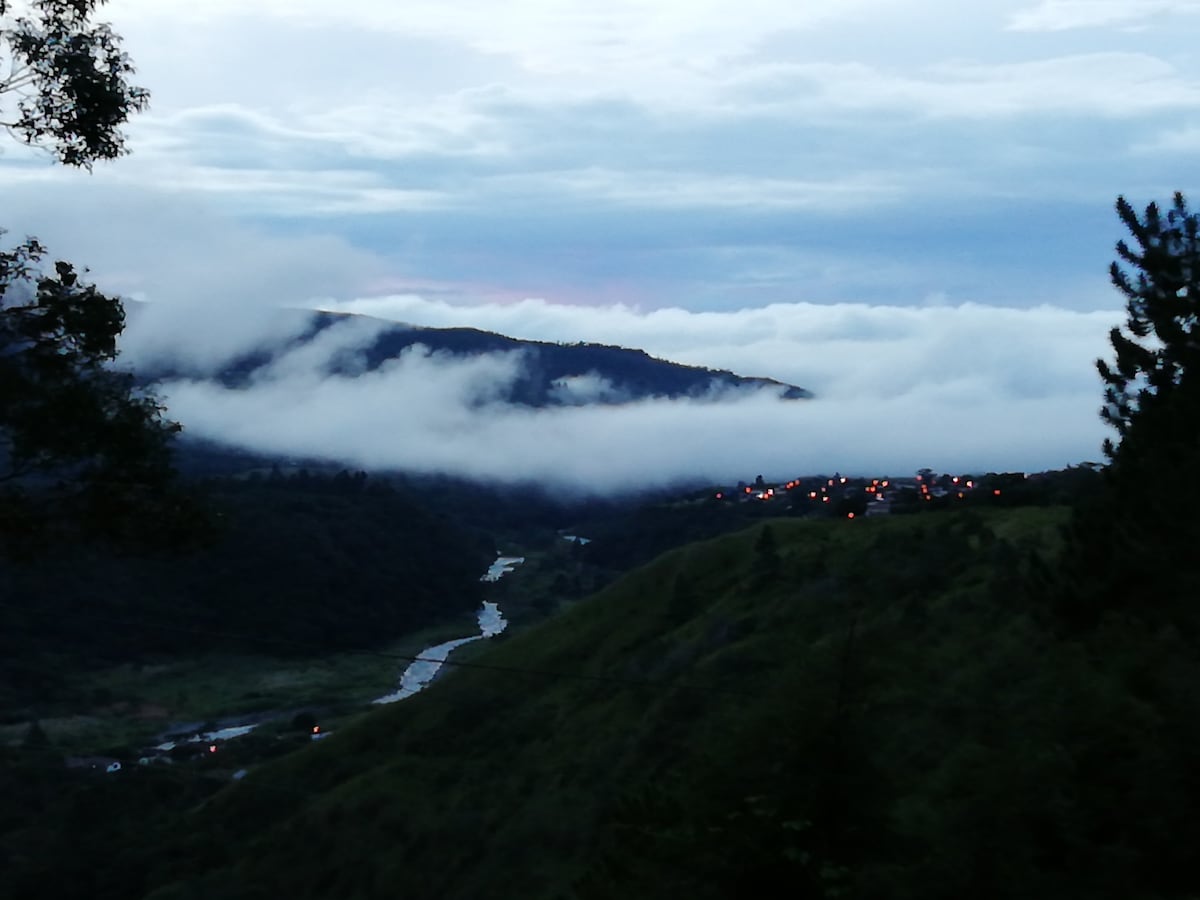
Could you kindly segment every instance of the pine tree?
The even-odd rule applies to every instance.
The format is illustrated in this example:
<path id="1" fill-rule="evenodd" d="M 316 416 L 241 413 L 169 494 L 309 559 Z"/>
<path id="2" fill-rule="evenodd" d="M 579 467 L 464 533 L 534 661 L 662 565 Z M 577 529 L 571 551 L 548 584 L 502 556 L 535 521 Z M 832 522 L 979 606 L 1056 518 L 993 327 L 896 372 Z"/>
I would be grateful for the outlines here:
<path id="1" fill-rule="evenodd" d="M 1178 192 L 1165 214 L 1152 202 L 1140 217 L 1124 197 L 1117 198 L 1116 212 L 1133 239 L 1116 243 L 1117 259 L 1110 266 L 1111 281 L 1126 299 L 1126 324 L 1109 332 L 1115 359 L 1096 361 L 1105 385 L 1101 417 L 1116 429 L 1117 440 L 1106 439 L 1103 449 L 1109 460 L 1102 489 L 1076 511 L 1071 538 L 1061 566 L 1061 608 L 1077 623 L 1093 622 L 1104 609 L 1121 609 L 1181 622 L 1194 617 L 1190 602 L 1200 588 L 1200 569 L 1194 549 L 1200 534 L 1186 486 L 1200 464 L 1200 215 L 1189 211 L 1184 196 Z"/>
<path id="2" fill-rule="evenodd" d="M 1141 219 L 1123 196 L 1116 203 L 1117 214 L 1131 233 L 1135 248 L 1122 240 L 1115 246 L 1119 259 L 1110 265 L 1111 281 L 1126 299 L 1126 333 L 1116 327 L 1109 333 L 1115 356 L 1113 363 L 1098 359 L 1097 367 L 1106 385 L 1102 417 L 1117 430 L 1120 446 L 1106 439 L 1105 454 L 1116 464 L 1149 444 L 1172 443 L 1185 457 L 1194 455 L 1198 430 L 1188 414 L 1196 412 L 1197 381 L 1200 373 L 1200 215 L 1190 212 L 1182 193 L 1175 194 L 1172 208 L 1163 216 L 1156 203 L 1150 203 Z"/>

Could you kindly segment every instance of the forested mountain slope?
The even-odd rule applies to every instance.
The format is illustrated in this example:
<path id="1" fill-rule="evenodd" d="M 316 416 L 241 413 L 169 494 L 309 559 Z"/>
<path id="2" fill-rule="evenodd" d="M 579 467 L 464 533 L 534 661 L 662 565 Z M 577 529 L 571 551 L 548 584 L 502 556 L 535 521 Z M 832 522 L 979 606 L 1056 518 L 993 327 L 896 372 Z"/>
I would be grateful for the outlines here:
<path id="1" fill-rule="evenodd" d="M 255 772 L 137 850 L 155 869 L 147 884 L 156 900 L 210 897 L 646 897 L 817 896 L 913 898 L 1010 897 L 1182 897 L 1194 894 L 1195 746 L 1200 735 L 1199 664 L 1192 638 L 1113 615 L 1085 634 L 1066 635 L 1028 590 L 1055 554 L 1062 511 L 1025 509 L 853 521 L 780 521 L 670 553 L 546 624 L 488 648 L 425 694 L 375 714 L 309 750 Z"/>
<path id="2" fill-rule="evenodd" d="M 40 558 L 0 566 L 0 713 L 6 721 L 27 720 L 55 703 L 63 678 L 93 666 L 221 649 L 283 655 L 315 655 L 343 648 L 375 647 L 409 631 L 461 615 L 466 622 L 483 599 L 479 579 L 494 555 L 489 539 L 448 522 L 388 485 L 344 473 L 337 477 L 211 482 L 206 496 L 213 525 L 210 543 L 185 552 L 117 556 L 89 545 L 49 547 Z"/>
<path id="3" fill-rule="evenodd" d="M 308 365 L 318 363 L 323 374 L 351 376 L 376 370 L 415 347 L 461 360 L 485 354 L 522 354 L 521 375 L 506 389 L 505 402 L 537 407 L 552 405 L 614 404 L 656 397 L 703 397 L 739 389 L 771 389 L 787 399 L 810 398 L 810 391 L 765 377 L 748 377 L 721 370 L 683 364 L 657 358 L 639 349 L 585 342 L 561 343 L 520 339 L 479 329 L 422 327 L 349 314 L 292 310 L 280 313 L 280 336 L 265 335 L 257 348 L 225 361 L 216 370 L 200 372 L 162 356 L 153 364 L 139 367 L 138 374 L 145 379 L 167 381 L 179 377 L 208 377 L 228 387 L 246 387 L 290 354 L 304 355 Z M 135 321 L 140 309 L 132 305 L 131 312 Z"/>

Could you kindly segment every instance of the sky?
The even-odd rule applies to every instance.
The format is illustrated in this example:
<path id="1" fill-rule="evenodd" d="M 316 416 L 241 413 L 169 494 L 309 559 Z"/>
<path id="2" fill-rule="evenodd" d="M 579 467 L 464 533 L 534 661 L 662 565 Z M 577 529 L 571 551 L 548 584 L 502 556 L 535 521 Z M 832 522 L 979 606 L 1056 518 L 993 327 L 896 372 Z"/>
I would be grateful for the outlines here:
<path id="1" fill-rule="evenodd" d="M 471 325 L 530 339 L 623 343 L 670 359 L 781 379 L 816 391 L 818 399 L 799 406 L 759 397 L 713 405 L 643 405 L 532 416 L 498 408 L 484 414 L 451 360 L 412 360 L 390 372 L 388 388 L 279 377 L 303 402 L 282 406 L 274 395 L 233 397 L 192 381 L 163 386 L 172 414 L 193 432 L 272 450 L 289 446 L 369 464 L 469 471 L 490 477 L 583 479 L 620 485 L 638 477 L 727 472 L 932 468 L 1045 469 L 1100 458 L 1100 384 L 1093 367 L 1123 307 L 1106 274 L 1121 229 L 1111 206 L 1119 193 L 1138 206 L 1196 190 L 1200 139 L 1200 3 L 1195 0 L 739 0 L 613 0 L 609 2 L 316 0 L 112 0 L 103 9 L 152 93 L 151 108 L 128 128 L 131 155 L 87 173 L 68 171 L 11 141 L 0 156 L 5 228 L 38 236 L 54 254 L 86 266 L 100 289 L 147 301 L 154 313 L 129 327 L 127 357 L 166 352 L 215 361 L 280 326 L 279 307 L 323 307 L 430 325 Z M 514 363 L 492 359 L 494 378 Z"/>

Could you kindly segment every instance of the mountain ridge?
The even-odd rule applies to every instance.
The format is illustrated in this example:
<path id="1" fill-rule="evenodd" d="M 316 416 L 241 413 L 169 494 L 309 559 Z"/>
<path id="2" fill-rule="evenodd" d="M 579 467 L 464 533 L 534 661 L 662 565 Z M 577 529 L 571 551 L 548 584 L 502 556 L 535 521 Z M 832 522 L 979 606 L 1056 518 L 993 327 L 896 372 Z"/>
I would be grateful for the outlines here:
<path id="1" fill-rule="evenodd" d="M 349 313 L 312 311 L 307 326 L 290 336 L 274 342 L 269 338 L 254 349 L 237 353 L 203 375 L 231 389 L 245 388 L 289 354 L 315 347 L 318 339 L 330 339 L 336 327 L 379 326 L 375 332 L 361 337 L 357 346 L 332 351 L 321 367 L 326 375 L 343 376 L 372 372 L 418 347 L 459 359 L 488 354 L 524 353 L 522 372 L 501 399 L 513 404 L 533 407 L 599 404 L 612 405 L 654 398 L 677 399 L 715 397 L 732 390 L 775 390 L 785 400 L 810 399 L 814 394 L 805 388 L 761 376 L 744 376 L 728 371 L 684 364 L 656 357 L 641 349 L 591 342 L 564 343 L 517 338 L 473 327 L 429 327 Z M 135 367 L 139 378 L 150 383 L 197 377 L 182 366 L 160 358 L 156 363 Z"/>

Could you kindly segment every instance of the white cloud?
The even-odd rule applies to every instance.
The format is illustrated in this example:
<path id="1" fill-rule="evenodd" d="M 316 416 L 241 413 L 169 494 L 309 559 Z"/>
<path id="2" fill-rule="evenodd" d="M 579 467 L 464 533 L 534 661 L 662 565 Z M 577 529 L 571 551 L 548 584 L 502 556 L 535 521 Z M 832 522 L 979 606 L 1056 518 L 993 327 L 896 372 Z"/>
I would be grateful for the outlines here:
<path id="1" fill-rule="evenodd" d="M 91 269 L 89 276 L 104 291 L 169 303 L 206 307 L 214 320 L 245 307 L 272 308 L 330 294 L 356 282 L 362 291 L 379 274 L 379 259 L 321 228 L 283 235 L 228 217 L 193 195 L 163 186 L 144 185 L 103 174 L 90 179 L 82 173 L 59 173 L 65 176 L 46 182 L 19 177 L 24 170 L 0 168 L 0 183 L 5 189 L 5 218 L 23 233 L 36 235 L 54 256 Z"/>
<path id="2" fill-rule="evenodd" d="M 895 201 L 902 192 L 901 187 L 883 173 L 866 173 L 831 179 L 799 178 L 766 178 L 753 175 L 645 170 L 634 172 L 590 167 L 568 171 L 544 172 L 487 179 L 486 191 L 500 194 L 523 191 L 577 197 L 585 201 L 659 210 L 792 210 L 817 209 L 831 211 L 875 207 Z"/>
<path id="3" fill-rule="evenodd" d="M 1200 152 L 1200 124 L 1165 130 L 1147 140 L 1134 145 L 1131 149 L 1135 154 L 1154 155 L 1163 153 L 1180 154 L 1195 154 Z"/>
<path id="4" fill-rule="evenodd" d="M 1054 309 L 1006 310 L 969 305 L 922 308 L 786 305 L 727 313 L 571 308 L 536 301 L 462 309 L 417 298 L 397 298 L 391 311 L 428 325 L 470 324 L 543 339 L 593 339 L 646 347 L 655 355 L 789 381 L 819 391 L 815 401 L 781 401 L 771 390 L 685 401 L 647 400 L 615 406 L 569 405 L 540 409 L 509 405 L 502 398 L 525 364 L 520 353 L 496 354 L 463 360 L 414 348 L 374 372 L 330 376 L 330 363 L 374 339 L 378 323 L 348 321 L 332 329 L 318 342 L 286 354 L 244 390 L 227 390 L 210 382 L 178 381 L 162 387 L 171 411 L 192 433 L 273 453 L 316 456 L 373 468 L 404 468 L 602 492 L 696 477 L 725 482 L 752 474 L 791 475 L 821 471 L 904 473 L 925 464 L 942 469 L 1038 470 L 1096 458 L 1104 431 L 1096 413 L 1101 390 L 1091 362 L 1105 351 L 1104 338 L 1114 316 Z M 612 389 L 602 379 L 584 374 L 563 387 L 574 401 Z"/>
<path id="5" fill-rule="evenodd" d="M 266 346 L 286 342 L 305 333 L 309 316 L 289 310 L 280 310 L 258 304 L 186 303 L 127 303 L 127 324 L 120 340 L 120 365 L 145 371 L 172 371 L 179 374 L 202 376 L 218 371 L 239 357 Z"/>
<path id="6" fill-rule="evenodd" d="M 853 304 L 781 304 L 724 312 L 694 312 L 675 307 L 645 311 L 621 305 L 603 307 L 571 306 L 533 299 L 507 304 L 460 305 L 411 295 L 326 304 L 331 308 L 433 327 L 477 327 L 531 340 L 573 342 L 582 340 L 639 347 L 656 356 L 690 364 L 729 369 L 740 374 L 771 377 L 837 398 L 865 395 L 880 399 L 935 385 L 988 377 L 998 391 L 1017 396 L 1034 396 L 1059 390 L 1088 391 L 1096 385 L 1092 360 L 1104 352 L 1107 332 L 1117 319 L 1116 311 L 1080 312 L 1048 306 L 1020 309 L 965 304 L 912 307 Z"/>
<path id="7" fill-rule="evenodd" d="M 814 111 L 892 109 L 922 115 L 985 119 L 1058 111 L 1076 118 L 1092 115 L 1141 117 L 1156 110 L 1200 107 L 1200 79 L 1149 53 L 1112 51 L 1051 57 L 1015 62 L 993 63 L 951 58 L 932 62 L 913 71 L 899 71 L 858 62 L 774 64 L 743 70 L 731 84 L 751 107 L 761 105 Z"/>
<path id="8" fill-rule="evenodd" d="M 626 392 L 620 389 L 609 380 L 595 372 L 591 371 L 581 375 L 568 376 L 557 380 L 550 387 L 549 396 L 553 403 L 565 406 L 581 406 L 596 403 L 614 403 L 627 402 L 631 399 Z"/>
<path id="9" fill-rule="evenodd" d="M 341 298 L 363 293 L 357 269 L 376 264 L 388 284 L 438 285 L 459 296 L 552 296 L 599 304 L 616 299 L 721 308 L 803 299 L 916 303 L 933 292 L 1003 303 L 1089 303 L 1116 232 L 1109 205 L 1118 192 L 1149 199 L 1187 190 L 1187 129 L 1200 111 L 1200 73 L 1186 28 L 1157 31 L 1153 43 L 1115 28 L 1038 33 L 1004 27 L 1036 7 L 1026 0 L 797 2 L 774 0 L 679 2 L 383 2 L 115 0 L 103 7 L 153 92 L 152 109 L 130 127 L 132 155 L 83 179 L 11 148 L 0 162 L 6 226 L 44 233 L 92 228 L 112 259 L 96 258 L 96 273 L 119 271 L 121 288 L 160 296 L 165 288 L 154 271 L 165 258 L 212 292 L 210 246 L 235 260 L 261 243 L 266 257 L 292 258 L 303 277 L 264 279 L 251 292 L 272 304 L 299 302 L 314 286 Z M 118 197 L 151 193 L 165 206 L 203 208 L 212 226 L 200 237 L 185 219 Z M 9 188 L 39 196 L 28 223 L 8 197 Z M 1020 296 L 1001 296 L 1014 267 Z M 358 260 L 320 272 L 313 260 Z M 1147 135 L 1178 134 L 1155 145 Z"/>
<path id="10" fill-rule="evenodd" d="M 1200 4 L 1192 0 L 1042 0 L 1037 6 L 1019 11 L 1012 15 L 1009 26 L 1013 30 L 1054 32 L 1074 29 L 1132 25 L 1162 14 L 1186 15 L 1200 13 Z"/>
<path id="11" fill-rule="evenodd" d="M 195 27 L 236 18 L 248 27 L 350 28 L 408 36 L 417 35 L 460 42 L 481 51 L 509 58 L 528 71 L 554 75 L 607 72 L 618 78 L 623 74 L 676 69 L 709 62 L 743 51 L 772 33 L 809 29 L 832 22 L 861 21 L 890 8 L 903 7 L 897 0 L 841 0 L 836 4 L 799 0 L 788 2 L 770 0 L 613 0 L 600 6 L 585 1 L 546 3 L 541 0 L 510 0 L 501 7 L 486 0 L 410 0 L 404 4 L 380 0 L 347 0 L 335 5 L 315 0 L 260 0 L 252 5 L 232 0 L 209 0 L 202 4 L 171 4 L 156 0 L 113 0 L 110 7 L 113 18 L 130 20 L 173 19 Z"/>

